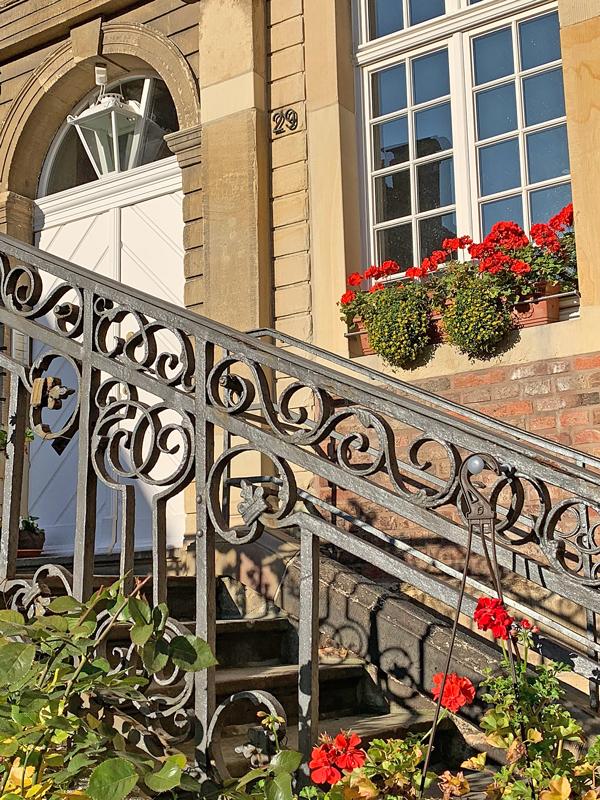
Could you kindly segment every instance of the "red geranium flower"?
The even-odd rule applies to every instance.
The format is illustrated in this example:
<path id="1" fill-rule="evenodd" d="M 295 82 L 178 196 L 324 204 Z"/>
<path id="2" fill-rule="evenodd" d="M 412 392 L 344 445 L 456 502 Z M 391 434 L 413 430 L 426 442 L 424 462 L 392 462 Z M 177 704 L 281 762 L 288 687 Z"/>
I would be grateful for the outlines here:
<path id="1" fill-rule="evenodd" d="M 471 704 L 475 697 L 475 688 L 469 679 L 463 677 L 459 677 L 455 672 L 447 675 L 442 698 L 442 706 L 455 713 L 463 706 Z M 441 672 L 433 676 L 434 687 L 432 691 L 434 700 L 438 700 L 442 683 L 444 678 L 444 673 Z"/>
<path id="2" fill-rule="evenodd" d="M 410 278 L 418 278 L 423 277 L 424 273 L 423 269 L 419 267 L 410 267 L 406 272 L 406 276 Z"/>
<path id="3" fill-rule="evenodd" d="M 366 754 L 364 750 L 358 747 L 362 741 L 357 734 L 352 734 L 349 738 L 342 733 L 335 738 L 333 747 L 337 750 L 338 754 L 335 760 L 335 765 L 342 769 L 350 772 L 357 768 L 362 767 L 366 759 Z"/>
<path id="4" fill-rule="evenodd" d="M 528 264 L 520 260 L 513 261 L 511 268 L 510 266 L 511 271 L 517 274 L 523 274 L 531 272 L 531 266 Z"/>
<path id="5" fill-rule="evenodd" d="M 383 276 L 381 268 L 378 266 L 374 265 L 371 266 L 365 271 L 364 276 L 365 279 L 373 279 L 377 280 Z"/>
<path id="6" fill-rule="evenodd" d="M 526 630 L 531 629 L 532 625 L 531 624 L 527 619 L 523 619 L 521 622 L 521 627 Z"/>
<path id="7" fill-rule="evenodd" d="M 370 293 L 373 293 L 377 291 L 382 290 L 385 288 L 381 283 L 375 283 L 369 290 Z"/>
<path id="8" fill-rule="evenodd" d="M 362 282 L 363 279 L 359 272 L 355 272 L 348 277 L 347 284 L 349 286 L 359 286 Z"/>
<path id="9" fill-rule="evenodd" d="M 500 599 L 480 598 L 474 614 L 474 618 L 480 630 L 487 631 L 491 630 L 495 638 L 501 638 L 506 641 L 509 637 L 509 631 L 515 618 L 510 617 Z"/>
<path id="10" fill-rule="evenodd" d="M 445 250 L 453 251 L 457 250 L 461 247 L 459 238 L 448 238 L 443 241 L 442 246 Z"/>
<path id="11" fill-rule="evenodd" d="M 473 243 L 473 240 L 468 236 L 464 236 L 459 238 L 459 248 L 461 249 L 465 249 Z"/>
<path id="12" fill-rule="evenodd" d="M 311 775 L 312 780 L 318 784 L 328 784 L 333 785 L 341 779 L 341 773 L 334 765 L 337 755 L 337 751 L 332 744 L 326 742 L 312 750 L 309 768 L 312 770 Z"/>
<path id="13" fill-rule="evenodd" d="M 443 250 L 437 250 L 432 253 L 430 257 L 430 261 L 432 266 L 432 269 L 436 269 L 440 264 L 445 262 L 448 254 Z"/>
<path id="14" fill-rule="evenodd" d="M 561 249 L 560 241 L 554 230 L 547 224 L 539 223 L 532 226 L 530 233 L 535 244 L 557 254 Z"/>
<path id="15" fill-rule="evenodd" d="M 349 305 L 352 301 L 356 299 L 356 295 L 354 291 L 350 290 L 342 295 L 340 302 L 342 306 Z"/>
<path id="16" fill-rule="evenodd" d="M 382 265 L 380 269 L 381 273 L 380 277 L 396 274 L 400 271 L 400 267 L 395 261 L 391 260 L 386 260 Z"/>

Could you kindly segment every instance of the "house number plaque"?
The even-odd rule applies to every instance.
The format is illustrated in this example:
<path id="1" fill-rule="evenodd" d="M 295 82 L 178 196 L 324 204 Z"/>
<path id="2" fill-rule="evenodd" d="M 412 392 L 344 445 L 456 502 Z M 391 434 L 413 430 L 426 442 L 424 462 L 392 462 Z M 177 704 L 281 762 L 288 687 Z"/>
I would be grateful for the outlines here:
<path id="1" fill-rule="evenodd" d="M 273 132 L 276 136 L 288 131 L 292 132 L 298 129 L 299 121 L 298 113 L 292 108 L 288 108 L 283 110 L 279 110 L 273 113 L 272 119 L 273 121 Z"/>

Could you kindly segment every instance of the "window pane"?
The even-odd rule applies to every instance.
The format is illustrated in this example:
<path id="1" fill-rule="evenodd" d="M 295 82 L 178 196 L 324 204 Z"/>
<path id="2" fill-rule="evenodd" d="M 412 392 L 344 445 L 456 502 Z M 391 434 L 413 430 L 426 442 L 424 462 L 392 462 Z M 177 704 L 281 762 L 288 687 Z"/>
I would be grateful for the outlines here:
<path id="1" fill-rule="evenodd" d="M 557 68 L 523 79 L 523 85 L 526 125 L 533 125 L 565 116 L 565 105 L 562 68 Z"/>
<path id="2" fill-rule="evenodd" d="M 529 196 L 530 202 L 530 211 L 532 224 L 549 222 L 547 221 L 557 213 L 572 200 L 570 183 L 566 183 L 560 185 L 538 190 L 531 192 Z"/>
<path id="3" fill-rule="evenodd" d="M 473 44 L 475 75 L 475 81 L 477 85 L 509 75 L 514 72 L 512 33 L 510 27 L 475 38 Z"/>
<path id="4" fill-rule="evenodd" d="M 62 143 L 54 160 L 48 182 L 46 194 L 52 194 L 97 180 L 97 176 L 74 126 L 69 126 Z"/>
<path id="5" fill-rule="evenodd" d="M 414 104 L 421 104 L 450 93 L 448 57 L 447 51 L 444 50 L 412 60 Z"/>
<path id="6" fill-rule="evenodd" d="M 160 80 L 154 80 L 149 108 L 148 117 L 145 123 L 142 141 L 142 149 L 139 164 L 147 164 L 170 156 L 172 153 L 164 140 L 164 135 L 178 130 L 178 120 L 175 106 L 165 83 Z"/>
<path id="7" fill-rule="evenodd" d="M 482 221 L 483 237 L 488 234 L 495 223 L 502 221 L 511 221 L 523 226 L 523 212 L 521 195 L 512 197 L 486 203 L 482 205 Z"/>
<path id="8" fill-rule="evenodd" d="M 373 39 L 381 37 L 400 30 L 403 28 L 403 19 L 402 0 L 369 0 L 369 38 Z"/>
<path id="9" fill-rule="evenodd" d="M 374 169 L 380 169 L 402 163 L 409 159 L 408 135 L 408 121 L 406 116 L 387 122 L 375 125 L 373 129 L 373 149 Z"/>
<path id="10" fill-rule="evenodd" d="M 476 108 L 478 135 L 478 139 L 490 138 L 517 129 L 517 116 L 515 87 L 514 82 L 500 87 L 479 92 L 476 97 Z"/>
<path id="11" fill-rule="evenodd" d="M 558 14 L 556 12 L 551 14 L 521 23 L 519 27 L 520 51 L 522 69 L 526 70 L 547 63 L 559 60 L 561 56 L 560 37 Z"/>
<path id="12" fill-rule="evenodd" d="M 568 175 L 569 173 L 569 159 L 567 133 L 566 125 L 562 125 L 527 135 L 527 152 L 529 179 L 530 184 Z"/>
<path id="13" fill-rule="evenodd" d="M 455 204 L 453 161 L 452 157 L 441 160 L 424 164 L 418 167 L 418 199 L 420 212 L 426 211 L 436 208 L 440 208 Z"/>
<path id="14" fill-rule="evenodd" d="M 481 195 L 486 196 L 517 187 L 521 184 L 518 138 L 517 138 L 480 148 L 479 153 L 480 181 Z"/>
<path id="15" fill-rule="evenodd" d="M 445 12 L 445 0 L 409 0 L 410 14 L 410 21 L 412 25 L 443 15 Z"/>
<path id="16" fill-rule="evenodd" d="M 377 236 L 379 264 L 387 260 L 395 260 L 403 270 L 413 267 L 412 226 L 411 223 L 378 231 Z"/>
<path id="17" fill-rule="evenodd" d="M 372 76 L 372 112 L 374 117 L 382 116 L 406 108 L 407 103 L 406 82 L 406 69 L 404 63 L 376 73 Z"/>
<path id="18" fill-rule="evenodd" d="M 456 215 L 453 213 L 446 214 L 421 220 L 419 223 L 420 247 L 420 256 L 421 260 L 429 255 L 435 250 L 440 249 L 445 238 L 451 238 L 455 237 L 457 232 L 456 221 Z"/>
<path id="19" fill-rule="evenodd" d="M 417 158 L 426 156 L 452 148 L 452 131 L 450 103 L 445 103 L 425 110 L 415 113 L 415 129 Z"/>
<path id="20" fill-rule="evenodd" d="M 403 171 L 380 177 L 375 179 L 375 191 L 376 221 L 381 222 L 411 215 L 410 170 Z"/>
<path id="21" fill-rule="evenodd" d="M 124 83 L 115 88 L 116 91 L 120 92 L 126 101 L 134 101 L 141 102 L 142 93 L 145 79 L 141 78 L 130 81 Z"/>

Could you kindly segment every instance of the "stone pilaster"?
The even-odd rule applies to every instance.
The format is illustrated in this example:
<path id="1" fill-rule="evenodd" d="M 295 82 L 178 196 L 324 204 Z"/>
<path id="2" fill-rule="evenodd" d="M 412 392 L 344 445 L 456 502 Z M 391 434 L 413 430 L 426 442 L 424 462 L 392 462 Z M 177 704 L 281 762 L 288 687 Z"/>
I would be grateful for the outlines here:
<path id="1" fill-rule="evenodd" d="M 271 324 L 272 289 L 269 196 L 268 118 L 266 102 L 266 23 L 265 0 L 204 0 L 200 5 L 200 86 L 202 127 L 205 290 L 205 312 L 207 316 L 241 330 L 245 330 Z"/>
<path id="2" fill-rule="evenodd" d="M 204 313 L 204 255 L 203 242 L 204 234 L 201 143 L 202 131 L 201 124 L 193 127 L 170 134 L 165 138 L 169 147 L 177 156 L 182 172 L 182 180 L 184 197 L 183 208 L 184 227 L 183 240 L 185 253 L 184 260 L 184 272 L 186 281 L 184 289 L 184 300 L 186 307 L 200 313 Z"/>

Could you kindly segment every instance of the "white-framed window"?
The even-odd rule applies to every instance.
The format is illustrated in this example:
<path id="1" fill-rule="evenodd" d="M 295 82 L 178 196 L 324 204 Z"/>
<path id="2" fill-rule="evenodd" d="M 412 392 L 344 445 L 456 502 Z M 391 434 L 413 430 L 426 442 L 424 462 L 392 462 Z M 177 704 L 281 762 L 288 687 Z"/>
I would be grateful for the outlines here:
<path id="1" fill-rule="evenodd" d="M 423 4 L 433 12 L 428 19 L 373 38 L 373 13 L 380 21 L 395 8 L 403 21 L 413 19 L 409 0 L 360 0 L 358 62 L 360 68 L 366 212 L 369 223 L 369 259 L 372 264 L 394 259 L 404 269 L 417 264 L 448 237 L 467 234 L 480 240 L 498 220 L 513 220 L 528 230 L 532 223 L 546 221 L 571 200 L 571 194 L 558 16 L 555 3 L 527 0 L 446 0 L 446 5 Z"/>
<path id="2" fill-rule="evenodd" d="M 38 197 L 43 197 L 92 182 L 114 173 L 127 171 L 173 156 L 164 140 L 165 135 L 179 130 L 175 105 L 164 81 L 152 74 L 130 74 L 130 75 L 109 85 L 106 91 L 119 93 L 125 101 L 133 101 L 139 104 L 140 114 L 131 135 L 127 140 L 127 149 L 121 155 L 118 166 L 112 162 L 99 171 L 74 126 L 65 121 L 57 133 L 49 149 L 39 182 Z M 76 116 L 96 101 L 100 90 L 96 89 L 73 108 L 72 115 Z"/>

